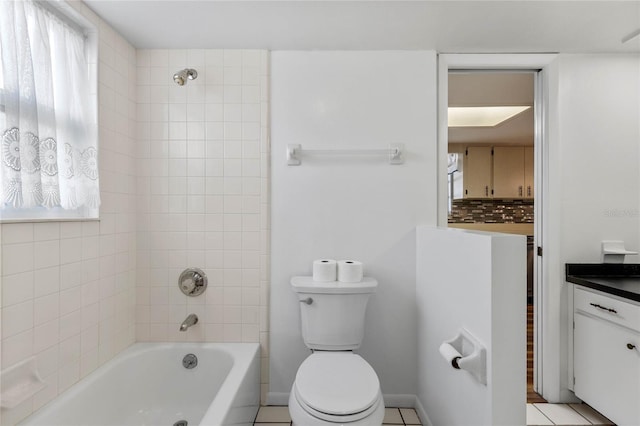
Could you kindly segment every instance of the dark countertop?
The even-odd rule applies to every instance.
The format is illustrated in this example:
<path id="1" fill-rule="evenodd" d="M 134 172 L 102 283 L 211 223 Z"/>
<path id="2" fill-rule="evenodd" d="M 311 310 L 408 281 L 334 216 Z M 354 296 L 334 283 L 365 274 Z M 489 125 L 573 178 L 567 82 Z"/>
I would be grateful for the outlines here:
<path id="1" fill-rule="evenodd" d="M 571 283 L 580 285 L 631 300 L 640 302 L 640 264 L 566 264 L 566 281 Z"/>

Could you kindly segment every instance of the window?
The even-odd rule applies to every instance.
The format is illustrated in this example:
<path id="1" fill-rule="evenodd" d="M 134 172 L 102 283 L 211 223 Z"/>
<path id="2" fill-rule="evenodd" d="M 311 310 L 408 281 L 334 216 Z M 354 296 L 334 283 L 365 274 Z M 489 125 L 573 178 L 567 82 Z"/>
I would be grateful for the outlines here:
<path id="1" fill-rule="evenodd" d="M 87 39 L 81 28 L 47 3 L 25 0 L 0 2 L 0 143 L 0 221 L 97 218 L 100 201 L 98 167 L 95 95 L 90 95 L 97 82 L 90 80 Z"/>

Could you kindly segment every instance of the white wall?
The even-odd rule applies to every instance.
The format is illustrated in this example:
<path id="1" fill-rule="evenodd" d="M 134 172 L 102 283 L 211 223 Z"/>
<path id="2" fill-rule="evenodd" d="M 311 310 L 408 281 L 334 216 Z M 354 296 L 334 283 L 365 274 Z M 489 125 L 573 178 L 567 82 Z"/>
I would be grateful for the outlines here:
<path id="1" fill-rule="evenodd" d="M 640 196 L 640 57 L 636 55 L 573 55 L 565 54 L 547 68 L 550 84 L 548 159 L 549 163 L 549 175 L 545 187 L 548 198 L 544 237 L 545 255 L 547 267 L 545 272 L 543 342 L 544 359 L 543 396 L 553 402 L 569 399 L 567 370 L 568 366 L 567 341 L 570 332 L 567 304 L 568 288 L 564 280 L 564 264 L 570 262 L 600 262 L 601 241 L 609 239 L 625 240 L 627 249 L 636 251 L 640 250 L 640 222 L 639 218 Z M 629 256 L 626 262 L 639 262 L 638 256 Z"/>
<path id="2" fill-rule="evenodd" d="M 135 179 L 136 168 L 135 155 L 135 49 L 80 1 L 69 3 L 94 24 L 99 32 L 98 96 L 99 104 L 99 157 L 101 193 L 100 221 L 17 223 L 2 225 L 1 332 L 2 343 L 1 366 L 5 369 L 22 360 L 34 356 L 41 376 L 48 386 L 12 410 L 2 409 L 0 423 L 10 426 L 45 404 L 134 342 L 135 336 L 135 272 L 136 268 Z"/>
<path id="3" fill-rule="evenodd" d="M 138 172 L 137 189 L 138 232 L 136 314 L 136 341 L 262 342 L 266 348 L 268 332 L 268 174 L 268 52 L 259 50 L 155 49 L 137 51 Z M 187 267 L 199 267 L 208 275 L 208 288 L 201 296 L 186 297 L 178 288 L 178 276 Z M 173 83 L 172 74 L 186 67 L 196 69 L 199 77 L 183 86 Z M 199 316 L 199 322 L 184 333 L 178 327 L 191 312 Z M 263 362 L 266 370 L 266 351 L 263 351 Z"/>
<path id="4" fill-rule="evenodd" d="M 526 383 L 526 288 L 522 284 L 526 279 L 526 240 L 524 236 L 486 233 L 442 228 L 419 227 L 417 231 L 417 256 L 418 352 L 420 362 L 418 368 L 418 408 L 423 419 L 427 416 L 433 425 L 506 425 L 525 424 Z M 483 385 L 467 372 L 453 369 L 441 356 L 438 349 L 443 342 L 453 339 L 462 327 L 486 347 L 487 384 Z"/>
<path id="5" fill-rule="evenodd" d="M 380 378 L 383 392 L 391 398 L 407 401 L 398 395 L 416 393 L 416 372 L 417 366 L 415 284 L 415 227 L 420 224 L 436 224 L 436 56 L 434 52 L 272 52 L 272 79 L 272 230 L 270 403 L 285 403 L 299 365 L 309 353 L 301 339 L 298 303 L 288 281 L 295 275 L 311 275 L 311 261 L 318 258 L 354 258 L 364 262 L 366 274 L 379 279 L 378 292 L 370 300 L 367 312 L 367 328 L 360 353 L 372 364 Z M 407 151 L 405 164 L 391 166 L 382 159 L 303 158 L 302 166 L 287 166 L 285 160 L 286 144 L 299 143 L 303 148 L 384 148 L 391 142 L 404 143 Z"/>

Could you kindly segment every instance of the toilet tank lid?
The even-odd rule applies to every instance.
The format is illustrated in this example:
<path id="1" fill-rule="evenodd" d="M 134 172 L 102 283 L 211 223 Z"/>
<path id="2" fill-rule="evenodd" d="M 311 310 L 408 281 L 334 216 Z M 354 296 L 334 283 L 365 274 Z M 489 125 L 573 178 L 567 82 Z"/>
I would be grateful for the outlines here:
<path id="1" fill-rule="evenodd" d="M 324 282 L 314 281 L 311 276 L 295 276 L 291 278 L 291 285 L 294 291 L 298 293 L 312 293 L 316 294 L 320 293 L 335 294 L 347 294 L 370 293 L 375 293 L 378 283 L 376 279 L 369 277 L 363 277 L 362 281 L 351 283 L 334 281 L 330 282 Z"/>

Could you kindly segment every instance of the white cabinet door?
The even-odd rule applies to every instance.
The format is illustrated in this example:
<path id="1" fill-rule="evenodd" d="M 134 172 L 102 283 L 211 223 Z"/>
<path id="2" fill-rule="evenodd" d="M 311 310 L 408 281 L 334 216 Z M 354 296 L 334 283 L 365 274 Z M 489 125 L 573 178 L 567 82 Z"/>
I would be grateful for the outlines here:
<path id="1" fill-rule="evenodd" d="M 493 170 L 493 194 L 494 198 L 524 198 L 525 194 L 524 183 L 524 147 L 494 147 Z"/>
<path id="2" fill-rule="evenodd" d="M 492 147 L 468 147 L 465 153 L 464 170 L 464 198 L 491 198 L 492 186 Z"/>
<path id="3" fill-rule="evenodd" d="M 574 316 L 575 325 L 574 336 L 574 374 L 575 380 L 574 391 L 577 396 L 619 425 L 640 425 L 640 334 L 629 329 L 577 312 Z"/>

